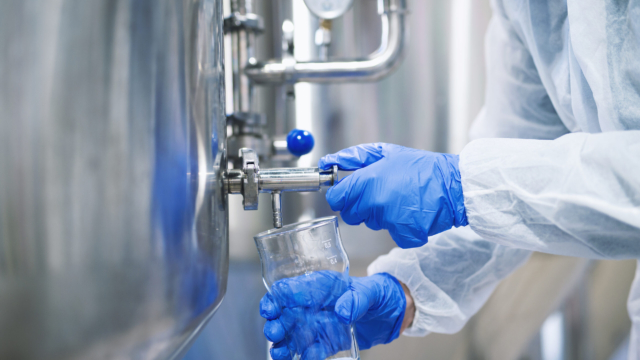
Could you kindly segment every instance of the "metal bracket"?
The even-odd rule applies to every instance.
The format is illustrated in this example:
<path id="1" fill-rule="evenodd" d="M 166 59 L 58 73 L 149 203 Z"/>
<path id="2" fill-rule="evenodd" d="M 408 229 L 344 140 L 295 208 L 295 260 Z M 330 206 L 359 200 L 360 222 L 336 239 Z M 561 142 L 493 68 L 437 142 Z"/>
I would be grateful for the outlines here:
<path id="1" fill-rule="evenodd" d="M 258 206 L 259 184 L 259 162 L 258 158 L 253 150 L 248 148 L 243 148 L 239 150 L 239 154 L 242 160 L 243 170 L 246 176 L 243 179 L 243 204 L 244 210 L 257 210 Z"/>
<path id="2" fill-rule="evenodd" d="M 268 159 L 271 151 L 270 146 L 270 140 L 266 135 L 266 120 L 263 114 L 256 113 L 239 112 L 231 114 L 227 118 L 227 124 L 231 131 L 227 138 L 227 146 L 229 153 L 228 159 L 233 163 L 234 168 L 241 169 L 243 166 L 240 149 L 244 148 L 253 149 L 258 159 Z"/>
<path id="3" fill-rule="evenodd" d="M 262 33 L 264 30 L 264 24 L 263 19 L 259 16 L 255 14 L 249 13 L 244 15 L 239 13 L 233 13 L 224 19 L 223 28 L 225 34 L 233 31 L 244 30 L 251 31 L 255 33 Z"/>

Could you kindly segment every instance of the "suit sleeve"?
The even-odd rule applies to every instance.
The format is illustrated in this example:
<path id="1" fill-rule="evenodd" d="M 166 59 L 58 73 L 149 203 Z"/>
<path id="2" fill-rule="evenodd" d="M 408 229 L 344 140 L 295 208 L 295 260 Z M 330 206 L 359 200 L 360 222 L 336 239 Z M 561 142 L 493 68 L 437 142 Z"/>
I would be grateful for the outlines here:
<path id="1" fill-rule="evenodd" d="M 563 136 L 555 140 L 493 139 L 476 140 L 466 146 L 460 156 L 460 168 L 465 205 L 470 226 L 480 236 L 503 245 L 554 254 L 604 259 L 640 258 L 640 131 L 622 131 L 596 134 L 576 133 Z"/>
<path id="2" fill-rule="evenodd" d="M 416 307 L 416 313 L 412 324 L 403 334 L 409 336 L 424 336 L 431 332 L 452 334 L 460 330 L 466 323 L 484 304 L 500 281 L 526 262 L 530 255 L 530 251 L 509 247 L 484 240 L 468 227 L 460 227 L 431 237 L 428 244 L 419 248 L 405 249 L 396 248 L 386 255 L 380 257 L 369 266 L 368 274 L 387 272 L 408 286 Z"/>

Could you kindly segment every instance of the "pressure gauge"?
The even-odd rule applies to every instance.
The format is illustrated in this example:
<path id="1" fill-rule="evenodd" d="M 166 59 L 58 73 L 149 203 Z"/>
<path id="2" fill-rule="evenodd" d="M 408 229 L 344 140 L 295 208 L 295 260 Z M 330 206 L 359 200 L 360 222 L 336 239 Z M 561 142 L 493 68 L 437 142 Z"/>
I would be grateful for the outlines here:
<path id="1" fill-rule="evenodd" d="M 329 20 L 337 18 L 341 16 L 349 10 L 353 3 L 353 0 L 304 0 L 306 5 L 312 13 L 321 18 Z"/>

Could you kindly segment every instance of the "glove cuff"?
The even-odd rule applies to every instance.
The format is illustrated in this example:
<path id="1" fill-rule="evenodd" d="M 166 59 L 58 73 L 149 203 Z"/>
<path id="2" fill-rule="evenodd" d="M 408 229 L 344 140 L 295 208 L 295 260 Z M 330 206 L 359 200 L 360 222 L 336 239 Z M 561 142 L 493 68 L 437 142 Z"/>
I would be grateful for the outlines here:
<path id="1" fill-rule="evenodd" d="M 466 213 L 466 209 L 464 203 L 464 198 L 460 172 L 459 167 L 459 155 L 454 155 L 446 154 L 447 161 L 451 175 L 451 183 L 449 188 L 450 200 L 452 204 L 452 209 L 454 216 L 454 227 L 466 226 L 468 225 L 468 221 Z"/>
<path id="2" fill-rule="evenodd" d="M 391 275 L 387 273 L 382 273 L 378 275 L 381 275 L 392 281 L 387 282 L 392 286 L 396 286 L 394 290 L 400 293 L 398 297 L 402 300 L 396 305 L 398 305 L 395 312 L 397 313 L 396 320 L 393 328 L 388 339 L 383 343 L 385 344 L 389 343 L 399 337 L 406 310 L 406 296 L 403 288 L 398 279 Z"/>

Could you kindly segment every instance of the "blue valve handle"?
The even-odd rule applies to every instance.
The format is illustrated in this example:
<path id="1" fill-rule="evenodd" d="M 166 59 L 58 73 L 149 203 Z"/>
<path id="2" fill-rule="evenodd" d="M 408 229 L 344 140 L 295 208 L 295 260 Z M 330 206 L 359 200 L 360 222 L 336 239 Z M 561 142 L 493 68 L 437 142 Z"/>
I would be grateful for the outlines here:
<path id="1" fill-rule="evenodd" d="M 294 129 L 287 134 L 287 148 L 294 156 L 299 157 L 308 153 L 311 152 L 314 146 L 315 142 L 312 134 L 306 130 Z"/>

